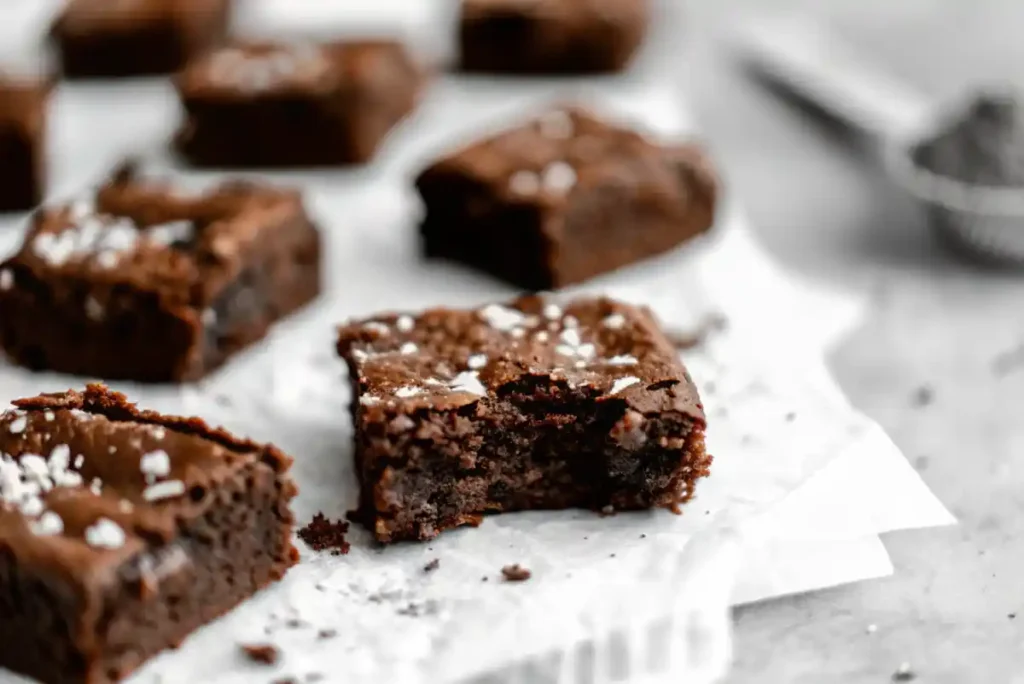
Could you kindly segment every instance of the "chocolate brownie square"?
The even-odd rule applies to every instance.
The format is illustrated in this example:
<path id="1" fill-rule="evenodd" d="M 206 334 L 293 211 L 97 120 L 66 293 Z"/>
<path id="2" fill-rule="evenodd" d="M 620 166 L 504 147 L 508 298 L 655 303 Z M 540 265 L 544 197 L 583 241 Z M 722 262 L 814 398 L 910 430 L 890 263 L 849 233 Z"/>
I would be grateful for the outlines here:
<path id="1" fill-rule="evenodd" d="M 193 165 L 209 167 L 274 167 L 339 165 L 368 162 L 391 129 L 414 109 L 423 78 L 410 56 L 400 42 L 347 42 L 329 45 L 252 43 L 227 47 L 194 61 L 177 79 L 179 95 L 187 116 L 176 142 L 179 150 Z"/>
<path id="2" fill-rule="evenodd" d="M 582 74 L 620 71 L 627 65 L 643 41 L 651 19 L 650 0 L 463 0 L 459 34 L 461 69 L 468 72 L 519 74 Z"/>
<path id="3" fill-rule="evenodd" d="M 716 201 L 716 182 L 705 154 L 693 144 L 662 146 L 631 130 L 600 119 L 579 107 L 555 108 L 522 125 L 473 144 L 439 160 L 421 173 L 416 183 L 427 209 L 421 229 L 426 256 L 456 260 L 529 290 L 546 290 L 573 284 L 669 250 L 712 227 Z"/>
<path id="4" fill-rule="evenodd" d="M 45 186 L 45 152 L 47 111 L 51 85 L 48 81 L 32 78 L 7 77 L 0 75 L 0 212 L 21 211 L 33 208 L 41 201 Z"/>
<path id="5" fill-rule="evenodd" d="M 224 40 L 230 23 L 233 0 L 137 0 L 113 2 L 106 0 L 69 0 L 51 28 L 51 36 L 56 47 L 64 75 L 69 78 L 104 78 L 167 74 L 178 70 L 193 56 L 203 53 Z"/>
<path id="6" fill-rule="evenodd" d="M 135 177 L 130 169 L 119 173 L 96 193 L 65 205 L 39 210 L 18 252 L 0 264 L 0 344 L 11 360 L 28 367 L 104 378 L 156 382 L 195 380 L 222 364 L 231 354 L 264 337 L 273 323 L 311 301 L 320 290 L 320 240 L 318 230 L 306 213 L 299 192 L 256 184 L 228 183 L 201 194 L 186 194 L 167 183 Z"/>
<path id="7" fill-rule="evenodd" d="M 360 484 L 360 517 L 381 542 L 428 539 L 449 528 L 479 522 L 484 513 L 536 509 L 588 508 L 597 510 L 672 507 L 692 496 L 697 479 L 708 475 L 711 459 L 704 447 L 705 417 L 697 390 L 674 349 L 647 310 L 606 299 L 578 299 L 563 306 L 534 296 L 475 310 L 433 310 L 417 315 L 388 315 L 348 324 L 341 329 L 337 348 L 349 367 L 353 396 L 352 413 L 355 430 L 355 468 Z"/>
<path id="8" fill-rule="evenodd" d="M 83 394 L 75 391 L 15 401 L 16 408 L 0 414 L 0 666 L 51 684 L 100 684 L 119 680 L 161 651 L 178 645 L 188 634 L 235 607 L 263 587 L 281 578 L 298 557 L 291 540 L 293 518 L 289 505 L 297 490 L 288 474 L 292 460 L 274 447 L 239 439 L 196 418 L 178 418 L 140 409 L 100 385 L 90 385 Z"/>

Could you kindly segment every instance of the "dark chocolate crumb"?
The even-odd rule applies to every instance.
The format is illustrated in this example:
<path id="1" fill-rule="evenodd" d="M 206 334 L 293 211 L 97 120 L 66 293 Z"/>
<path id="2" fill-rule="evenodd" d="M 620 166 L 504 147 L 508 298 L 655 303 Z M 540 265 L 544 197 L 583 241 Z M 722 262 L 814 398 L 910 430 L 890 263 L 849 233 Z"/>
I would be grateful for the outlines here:
<path id="1" fill-rule="evenodd" d="M 336 629 L 332 628 L 324 628 L 319 630 L 318 635 L 318 639 L 328 639 L 336 637 L 338 633 Z"/>
<path id="2" fill-rule="evenodd" d="M 707 340 L 713 333 L 722 331 L 729 325 L 727 320 L 722 314 L 713 314 L 708 316 L 692 330 L 671 330 L 667 332 L 667 337 L 676 349 L 685 351 L 703 346 Z"/>
<path id="3" fill-rule="evenodd" d="M 349 523 L 341 521 L 331 521 L 321 513 L 317 513 L 309 523 L 298 531 L 299 538 L 316 551 L 330 551 L 331 555 L 343 555 L 348 553 L 351 545 L 346 541 L 345 536 L 349 528 Z"/>
<path id="4" fill-rule="evenodd" d="M 273 665 L 277 663 L 280 657 L 280 652 L 278 648 L 270 644 L 242 644 L 241 648 L 249 659 L 260 664 Z"/>
<path id="5" fill-rule="evenodd" d="M 644 533 L 643 532 L 640 536 L 641 539 L 643 539 L 647 537 L 648 536 Z"/>
<path id="6" fill-rule="evenodd" d="M 927 385 L 922 385 L 915 390 L 912 400 L 915 407 L 922 408 L 927 406 L 933 403 L 935 395 L 934 389 Z"/>
<path id="7" fill-rule="evenodd" d="M 914 680 L 916 678 L 916 674 L 912 670 L 909 663 L 902 663 L 892 676 L 892 681 L 897 682 L 905 682 Z"/>
<path id="8" fill-rule="evenodd" d="M 487 576 L 483 576 L 481 579 L 482 582 L 486 582 L 488 581 L 488 577 Z"/>
<path id="9" fill-rule="evenodd" d="M 522 567 L 518 564 L 514 564 L 506 566 L 501 569 L 501 572 L 506 581 L 513 582 L 522 582 L 530 579 L 532 575 L 531 571 Z"/>
<path id="10" fill-rule="evenodd" d="M 439 569 L 440 561 L 437 557 L 426 564 L 423 569 L 424 573 L 429 573 Z"/>
<path id="11" fill-rule="evenodd" d="M 1012 620 L 1016 618 L 1017 614 L 1015 613 L 1009 613 L 1008 616 L 1008 618 Z"/>
<path id="12" fill-rule="evenodd" d="M 285 626 L 292 629 L 300 628 L 307 625 L 305 622 L 297 618 L 290 618 L 285 622 Z"/>

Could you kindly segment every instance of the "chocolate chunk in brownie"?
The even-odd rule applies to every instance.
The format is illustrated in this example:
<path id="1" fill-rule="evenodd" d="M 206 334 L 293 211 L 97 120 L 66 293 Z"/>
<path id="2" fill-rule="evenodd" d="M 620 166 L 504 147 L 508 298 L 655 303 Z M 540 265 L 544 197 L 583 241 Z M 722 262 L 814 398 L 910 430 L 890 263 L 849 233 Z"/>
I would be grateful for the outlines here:
<path id="1" fill-rule="evenodd" d="M 51 36 L 59 54 L 64 75 L 70 78 L 123 77 L 172 73 L 183 67 L 187 60 L 210 49 L 224 40 L 230 23 L 233 0 L 134 0 L 130 2 L 110 2 L 106 0 L 69 0 L 51 29 Z"/>
<path id="2" fill-rule="evenodd" d="M 187 118 L 177 137 L 177 148 L 192 163 L 199 166 L 274 167 L 336 165 L 366 162 L 372 157 L 388 132 L 416 106 L 422 75 L 403 46 L 398 42 L 361 42 L 323 45 L 243 44 L 226 47 L 193 62 L 176 81 Z"/>
<path id="3" fill-rule="evenodd" d="M 66 205 L 39 210 L 18 252 L 0 264 L 0 345 L 12 360 L 27 367 L 105 378 L 157 382 L 196 380 L 215 368 L 240 349 L 264 337 L 272 324 L 313 299 L 320 290 L 320 238 L 297 192 L 253 184 L 226 184 L 201 194 L 187 194 L 168 183 L 137 178 L 129 172 L 119 174 L 100 189 Z"/>
<path id="4" fill-rule="evenodd" d="M 291 542 L 292 516 L 288 505 L 297 491 L 288 474 L 291 459 L 273 447 L 238 439 L 195 418 L 178 418 L 140 409 L 100 385 L 90 385 L 83 394 L 74 391 L 15 401 L 16 408 L 0 414 L 0 666 L 50 684 L 99 684 L 120 680 L 162 650 L 176 646 L 191 633 L 281 577 L 298 558 Z"/>
<path id="5" fill-rule="evenodd" d="M 35 78 L 0 77 L 0 212 L 29 210 L 37 205 L 43 197 L 45 186 L 45 158 L 47 107 L 51 86 L 50 82 Z"/>
<path id="6" fill-rule="evenodd" d="M 463 0 L 459 34 L 461 69 L 470 72 L 521 74 L 579 74 L 620 71 L 627 65 L 641 44 L 647 31 L 651 12 L 649 0 L 537 0 L 526 2 L 519 0 Z"/>
<path id="7" fill-rule="evenodd" d="M 360 484 L 360 518 L 382 542 L 429 539 L 445 529 L 479 522 L 484 513 L 530 509 L 671 507 L 692 495 L 696 481 L 709 473 L 711 458 L 704 450 L 705 416 L 695 387 L 675 351 L 647 310 L 606 299 L 579 299 L 562 306 L 535 296 L 476 310 L 433 310 L 417 315 L 388 315 L 348 324 L 340 330 L 338 350 L 348 364 L 353 393 L 352 413 L 355 429 L 355 468 Z"/>
<path id="8" fill-rule="evenodd" d="M 522 125 L 476 143 L 439 160 L 421 173 L 416 183 L 427 209 L 421 229 L 426 256 L 451 259 L 474 267 L 529 290 L 547 290 L 575 283 L 674 248 L 711 227 L 716 203 L 716 182 L 705 155 L 693 145 L 662 146 L 631 130 L 606 122 L 578 107 L 553 108 Z"/>

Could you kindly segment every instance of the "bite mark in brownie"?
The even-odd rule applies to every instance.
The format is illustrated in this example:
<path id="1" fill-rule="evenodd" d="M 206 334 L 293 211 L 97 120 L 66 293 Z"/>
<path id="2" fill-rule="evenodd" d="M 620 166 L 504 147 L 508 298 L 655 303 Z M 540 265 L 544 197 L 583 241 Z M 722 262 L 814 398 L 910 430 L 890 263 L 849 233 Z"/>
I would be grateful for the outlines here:
<path id="1" fill-rule="evenodd" d="M 415 108 L 423 76 L 403 46 L 393 41 L 316 44 L 241 43 L 223 48 L 192 62 L 176 80 L 179 94 L 187 118 L 177 136 L 177 148 L 193 165 L 220 167 L 277 167 L 339 165 L 368 162 L 390 130 Z"/>
<path id="2" fill-rule="evenodd" d="M 608 506 L 621 510 L 674 506 L 692 496 L 697 479 L 708 475 L 711 458 L 704 450 L 705 418 L 697 391 L 676 353 L 647 310 L 607 299 L 580 299 L 563 305 L 530 296 L 505 305 L 494 304 L 477 310 L 433 310 L 417 315 L 387 315 L 342 326 L 337 349 L 348 364 L 353 393 L 352 416 L 355 429 L 355 468 L 360 484 L 360 518 L 381 542 L 430 539 L 443 530 L 467 524 L 474 525 L 488 512 L 579 507 L 600 510 Z"/>
<path id="3" fill-rule="evenodd" d="M 189 59 L 206 51 L 223 41 L 227 33 L 234 0 L 134 0 L 130 2 L 110 2 L 103 0 L 69 0 L 51 28 L 51 37 L 58 52 L 63 73 L 67 78 L 104 78 L 167 74 L 181 69 Z"/>
<path id="4" fill-rule="evenodd" d="M 526 123 L 470 145 L 440 159 L 422 172 L 415 183 L 427 210 L 421 229 L 425 255 L 458 261 L 531 291 L 553 289 L 579 282 L 669 250 L 710 229 L 714 220 L 718 187 L 707 157 L 693 144 L 660 145 L 627 128 L 605 121 L 578 106 L 550 108 Z"/>
<path id="5" fill-rule="evenodd" d="M 320 291 L 320 237 L 297 192 L 253 184 L 229 183 L 202 194 L 185 194 L 170 184 L 138 178 L 128 169 L 95 192 L 67 205 L 41 209 L 35 216 L 18 253 L 0 264 L 0 344 L 10 359 L 23 366 L 103 378 L 156 382 L 196 380 L 223 363 L 234 353 L 265 336 L 273 323 L 311 301 Z"/>
<path id="6" fill-rule="evenodd" d="M 239 439 L 196 418 L 179 418 L 142 410 L 100 385 L 91 385 L 82 393 L 71 391 L 15 401 L 16 408 L 0 414 L 0 665 L 48 684 L 98 684 L 120 680 L 162 650 L 176 646 L 195 629 L 225 613 L 263 587 L 282 577 L 298 556 L 291 543 L 292 514 L 288 505 L 297 491 L 288 474 L 292 460 L 274 447 Z"/>
<path id="7" fill-rule="evenodd" d="M 5 77 L 0 74 L 0 212 L 23 211 L 33 208 L 41 201 L 45 190 L 46 173 L 45 154 L 47 113 L 51 84 L 44 79 Z"/>
<path id="8" fill-rule="evenodd" d="M 461 70 L 469 72 L 512 74 L 582 74 L 620 71 L 626 67 L 645 37 L 651 17 L 650 0 L 541 0 L 530 2 L 519 0 L 462 0 L 459 36 Z"/>

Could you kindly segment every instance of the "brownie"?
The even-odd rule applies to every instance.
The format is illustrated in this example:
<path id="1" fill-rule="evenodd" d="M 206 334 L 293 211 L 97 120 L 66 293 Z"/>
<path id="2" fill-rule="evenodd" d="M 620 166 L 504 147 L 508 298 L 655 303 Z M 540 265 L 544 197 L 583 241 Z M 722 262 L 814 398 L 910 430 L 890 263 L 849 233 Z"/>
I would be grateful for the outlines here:
<path id="1" fill-rule="evenodd" d="M 365 162 L 372 158 L 385 136 L 416 106 L 422 75 L 403 46 L 399 42 L 375 41 L 319 45 L 303 44 L 243 43 L 224 48 L 194 61 L 177 79 L 177 88 L 187 117 L 177 137 L 177 149 L 194 165 L 208 167 L 277 167 L 342 165 Z"/>
<path id="2" fill-rule="evenodd" d="M 118 173 L 98 191 L 65 205 L 38 210 L 18 252 L 0 264 L 0 345 L 11 359 L 22 366 L 104 378 L 156 382 L 196 380 L 215 368 L 240 349 L 264 337 L 273 323 L 311 301 L 320 290 L 320 236 L 306 213 L 299 192 L 259 184 L 229 183 L 200 194 L 189 194 L 165 182 L 140 178 L 128 170 Z"/>
<path id="3" fill-rule="evenodd" d="M 0 73 L 0 212 L 21 211 L 33 208 L 41 201 L 45 187 L 45 153 L 47 109 L 51 86 L 48 81 L 5 76 Z"/>
<path id="4" fill-rule="evenodd" d="M 462 0 L 459 40 L 461 70 L 469 72 L 516 74 L 583 74 L 620 71 L 627 65 L 643 41 L 651 18 L 650 0 L 469 0 Z"/>
<path id="5" fill-rule="evenodd" d="M 527 296 L 505 305 L 493 304 L 477 310 L 433 310 L 417 315 L 388 315 L 349 324 L 340 329 L 338 351 L 348 364 L 353 394 L 352 413 L 355 430 L 355 469 L 360 485 L 359 518 L 381 542 L 428 539 L 449 528 L 479 522 L 483 513 L 537 509 L 585 508 L 608 511 L 674 506 L 692 496 L 697 479 L 708 475 L 711 459 L 704 447 L 705 418 L 697 390 L 674 350 L 648 310 L 601 298 L 579 299 L 563 305 Z"/>
<path id="6" fill-rule="evenodd" d="M 416 184 L 427 208 L 421 230 L 426 256 L 456 260 L 529 290 L 547 290 L 575 283 L 671 249 L 712 227 L 716 202 L 716 182 L 705 154 L 693 144 L 660 145 L 631 130 L 600 119 L 578 107 L 552 108 L 529 122 L 473 144 L 437 161 L 419 175 Z"/>
<path id="7" fill-rule="evenodd" d="M 288 505 L 297 491 L 288 474 L 291 459 L 273 447 L 239 439 L 196 418 L 171 417 L 140 409 L 101 385 L 91 385 L 82 393 L 72 391 L 13 402 L 18 407 L 0 414 L 0 666 L 50 684 L 116 682 L 162 650 L 177 646 L 188 634 L 226 612 L 282 576 L 299 557 L 291 542 L 293 517 Z"/>
<path id="8" fill-rule="evenodd" d="M 106 0 L 69 0 L 50 30 L 64 75 L 69 78 L 103 78 L 166 74 L 177 71 L 192 57 L 202 53 L 223 42 L 230 22 L 233 0 L 133 0 L 129 2 L 110 2 Z"/>

